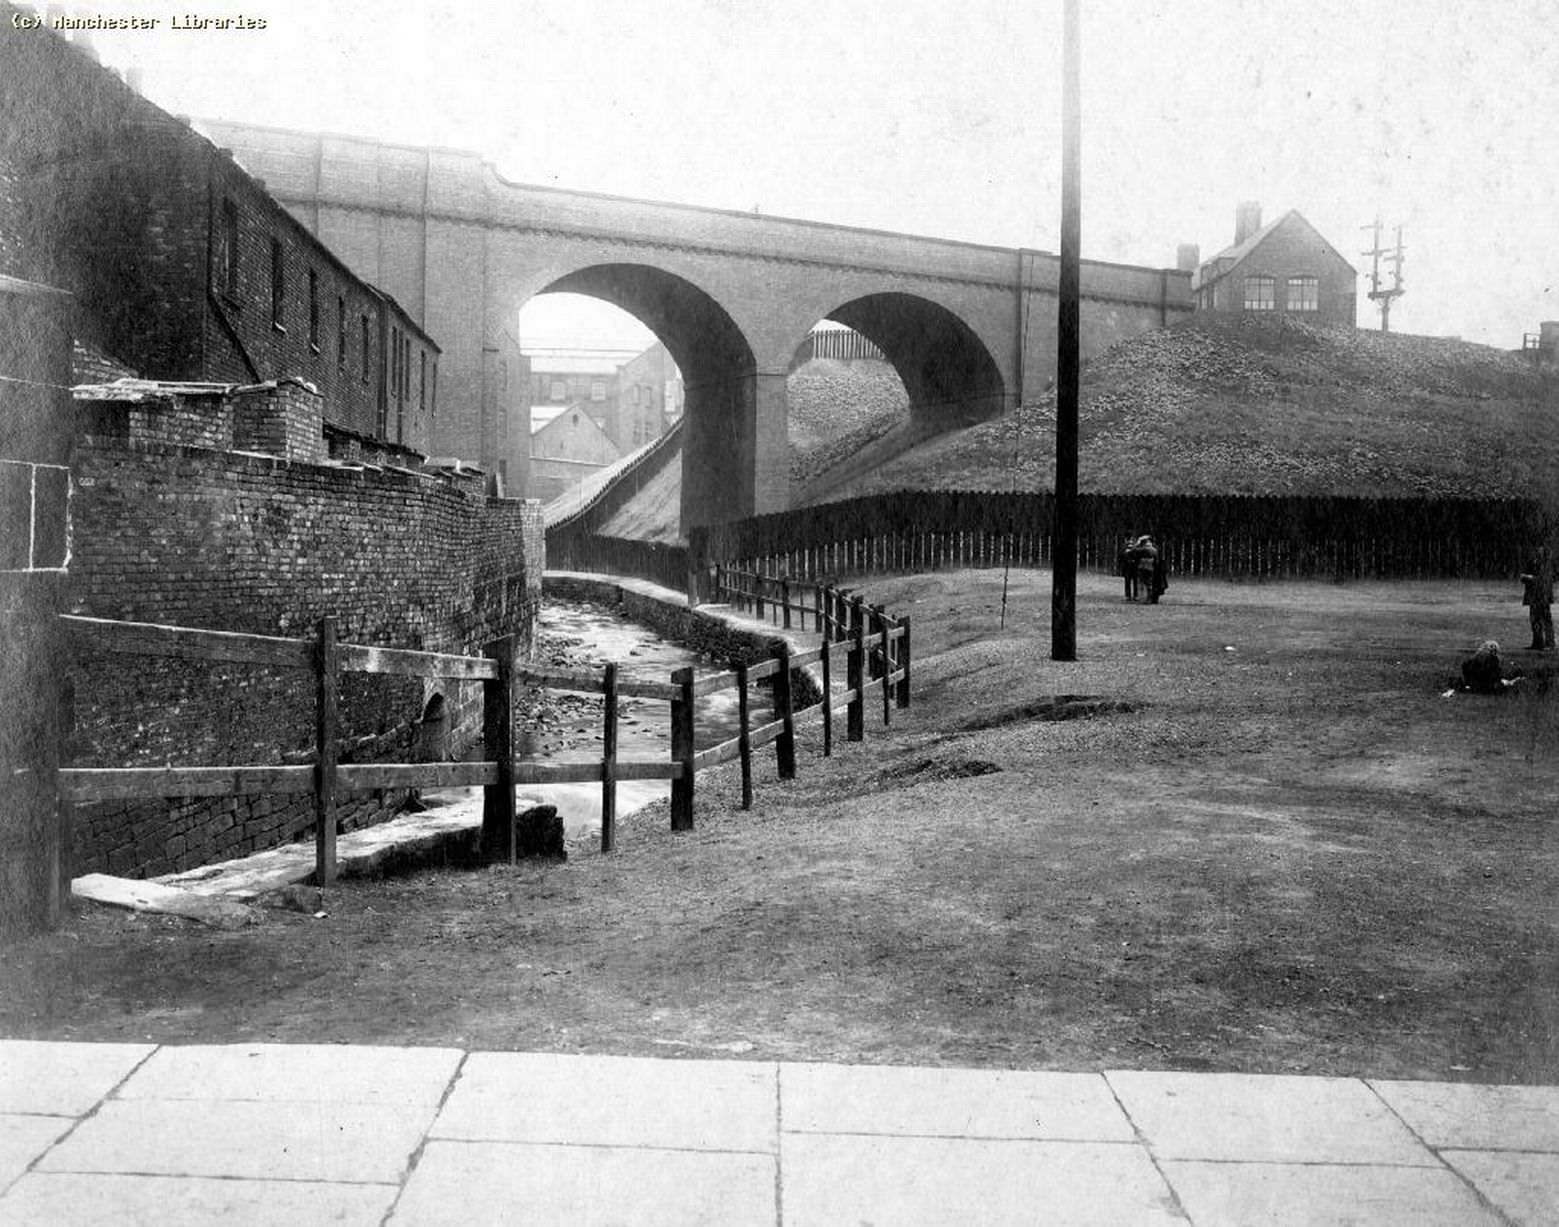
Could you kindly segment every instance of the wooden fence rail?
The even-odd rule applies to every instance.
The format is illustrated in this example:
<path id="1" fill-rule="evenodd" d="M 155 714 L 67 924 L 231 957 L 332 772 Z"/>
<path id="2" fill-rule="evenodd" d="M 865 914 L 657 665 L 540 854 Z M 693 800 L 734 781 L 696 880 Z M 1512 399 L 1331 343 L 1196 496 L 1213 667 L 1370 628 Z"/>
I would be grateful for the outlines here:
<path id="1" fill-rule="evenodd" d="M 740 758 L 743 764 L 742 808 L 752 807 L 751 751 L 773 742 L 778 777 L 794 777 L 796 721 L 815 712 L 822 714 L 824 755 L 832 754 L 832 722 L 843 700 L 852 740 L 860 740 L 871 681 L 880 679 L 884 724 L 892 707 L 910 705 L 910 623 L 825 586 L 808 585 L 812 603 L 781 601 L 786 618 L 794 608 L 811 613 L 824 638 L 819 647 L 798 653 L 781 643 L 767 660 L 737 663 L 729 670 L 696 678 L 692 669 L 678 669 L 668 682 L 623 678 L 612 663 L 599 673 L 532 668 L 515 664 L 513 637 L 493 641 L 478 658 L 338 643 L 334 618 L 322 619 L 312 641 L 70 616 L 61 619 L 81 644 L 93 650 L 308 669 L 314 674 L 316 697 L 315 762 L 296 766 L 177 766 L 125 768 L 66 768 L 57 773 L 60 800 L 71 803 L 178 796 L 236 796 L 266 793 L 313 793 L 317 885 L 328 885 L 336 876 L 334 801 L 338 792 L 407 787 L 481 787 L 485 791 L 481 843 L 484 860 L 512 862 L 516 857 L 514 786 L 598 782 L 602 785 L 602 851 L 615 847 L 617 785 L 625 780 L 669 780 L 672 786 L 671 829 L 692 830 L 696 775 L 701 770 Z M 342 672 L 477 680 L 484 686 L 481 762 L 341 764 L 336 759 L 340 733 L 335 702 Z M 599 761 L 548 763 L 516 761 L 512 722 L 513 689 L 520 684 L 603 695 L 602 757 Z M 623 696 L 669 702 L 672 744 L 668 760 L 623 759 L 618 756 L 618 703 Z M 695 698 L 731 689 L 738 690 L 739 732 L 720 744 L 696 751 Z M 822 699 L 800 711 L 793 708 L 792 673 L 816 665 L 822 670 Z M 752 725 L 752 688 L 770 678 L 774 718 Z M 848 688 L 840 695 L 831 690 L 838 653 L 845 653 Z M 731 583 L 746 584 L 755 577 L 732 572 Z M 867 640 L 867 620 L 873 620 L 874 656 Z"/>

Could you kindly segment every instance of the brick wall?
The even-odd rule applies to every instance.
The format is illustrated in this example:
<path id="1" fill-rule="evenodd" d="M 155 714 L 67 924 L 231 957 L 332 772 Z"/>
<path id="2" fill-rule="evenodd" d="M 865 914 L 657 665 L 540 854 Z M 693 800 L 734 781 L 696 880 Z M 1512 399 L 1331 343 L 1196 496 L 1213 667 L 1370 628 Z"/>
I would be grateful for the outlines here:
<path id="1" fill-rule="evenodd" d="M 487 498 L 436 475 L 310 463 L 162 442 L 216 416 L 208 399 L 175 398 L 152 407 L 102 403 L 82 407 L 91 431 L 78 441 L 71 608 L 91 616 L 295 637 L 311 635 L 322 616 L 337 617 L 342 641 L 466 653 L 503 634 L 516 633 L 528 652 L 540 596 L 542 529 L 537 505 Z M 75 674 L 75 762 L 95 766 L 306 763 L 314 736 L 312 682 L 307 672 L 86 653 Z M 75 870 L 151 876 L 272 845 L 309 828 L 312 801 L 307 795 L 100 805 L 77 811 Z M 351 674 L 342 683 L 343 761 L 406 761 L 416 756 L 417 720 L 439 687 L 451 709 L 455 745 L 476 737 L 480 687 Z M 393 814 L 405 797 L 388 793 L 343 797 L 337 819 L 344 830 Z"/>

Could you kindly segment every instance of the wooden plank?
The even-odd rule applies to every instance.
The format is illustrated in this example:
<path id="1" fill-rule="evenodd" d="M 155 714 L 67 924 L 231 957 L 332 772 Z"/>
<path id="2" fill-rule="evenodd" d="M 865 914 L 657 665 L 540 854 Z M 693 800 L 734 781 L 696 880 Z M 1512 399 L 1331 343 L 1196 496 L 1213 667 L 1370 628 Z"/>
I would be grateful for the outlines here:
<path id="1" fill-rule="evenodd" d="M 679 692 L 677 687 L 669 683 L 647 680 L 638 680 L 627 678 L 618 678 L 617 687 L 619 696 L 640 697 L 668 701 L 678 696 Z"/>
<path id="2" fill-rule="evenodd" d="M 818 705 L 822 708 L 823 732 L 823 755 L 828 758 L 832 754 L 833 732 L 831 661 L 831 644 L 825 642 L 820 652 L 821 678 L 822 697 Z"/>
<path id="3" fill-rule="evenodd" d="M 306 793 L 314 790 L 314 769 L 312 765 L 294 766 L 235 766 L 116 768 L 64 768 L 58 772 L 60 799 L 75 803 L 144 798 L 202 796 L 238 796 L 265 793 Z"/>
<path id="4" fill-rule="evenodd" d="M 731 761 L 740 757 L 742 747 L 739 738 L 734 738 L 694 754 L 693 760 L 695 769 L 699 771 Z M 750 808 L 749 804 L 743 808 Z"/>
<path id="5" fill-rule="evenodd" d="M 682 763 L 669 763 L 663 759 L 655 760 L 618 760 L 616 771 L 618 780 L 675 780 L 681 777 Z"/>
<path id="6" fill-rule="evenodd" d="M 316 649 L 313 641 L 132 622 L 63 615 L 60 620 L 83 645 L 92 649 L 128 654 L 151 655 L 312 669 Z"/>
<path id="7" fill-rule="evenodd" d="M 365 791 L 378 789 L 415 788 L 433 789 L 486 786 L 496 784 L 498 777 L 497 763 L 474 761 L 442 763 L 378 763 L 337 765 L 336 773 L 339 786 L 342 791 Z"/>
<path id="8" fill-rule="evenodd" d="M 315 795 L 314 815 L 316 836 L 314 885 L 325 888 L 334 882 L 336 863 L 336 835 L 334 810 L 337 760 L 339 676 L 337 654 L 337 629 L 334 617 L 325 617 L 319 622 L 315 661 L 316 695 L 316 730 Z"/>
<path id="9" fill-rule="evenodd" d="M 490 680 L 496 677 L 496 665 L 488 658 L 341 643 L 338 648 L 339 663 L 341 671 L 415 677 Z"/>
<path id="10" fill-rule="evenodd" d="M 606 854 L 613 850 L 616 813 L 616 777 L 615 772 L 618 735 L 617 667 L 615 663 L 606 663 L 603 674 L 603 758 L 601 772 L 602 786 L 601 851 Z"/>
<path id="11" fill-rule="evenodd" d="M 695 679 L 694 688 L 695 697 L 730 689 L 738 685 L 738 674 L 732 670 L 719 673 L 706 675 Z"/>
<path id="12" fill-rule="evenodd" d="M 782 642 L 776 649 L 777 668 L 773 690 L 774 708 L 777 717 L 782 726 L 782 733 L 776 740 L 776 766 L 778 778 L 786 780 L 795 778 L 795 750 L 791 663 L 789 644 Z"/>
<path id="13" fill-rule="evenodd" d="M 771 658 L 752 664 L 748 668 L 748 676 L 750 681 L 756 681 L 774 674 L 778 668 L 777 660 Z"/>
<path id="14" fill-rule="evenodd" d="M 602 683 L 599 677 L 591 673 L 536 669 L 525 667 L 516 667 L 513 672 L 514 681 L 523 685 L 596 694 L 601 693 Z"/>
<path id="15" fill-rule="evenodd" d="M 824 648 L 820 647 L 791 656 L 791 668 L 804 668 L 820 662 L 824 652 Z"/>
<path id="16" fill-rule="evenodd" d="M 774 741 L 784 732 L 784 721 L 776 720 L 752 730 L 749 736 L 751 746 L 755 749 Z"/>
<path id="17" fill-rule="evenodd" d="M 694 718 L 693 669 L 684 667 L 675 671 L 671 677 L 682 693 L 671 702 L 671 761 L 683 769 L 674 777 L 671 795 L 671 828 L 675 831 L 692 830 L 694 825 L 693 805 L 696 773 L 692 761 L 694 750 Z"/>
<path id="18" fill-rule="evenodd" d="M 483 682 L 483 757 L 497 765 L 497 779 L 484 786 L 481 844 L 483 859 L 488 863 L 514 863 L 516 858 L 515 809 L 515 776 L 513 718 L 516 638 L 512 634 L 485 644 L 484 653 L 497 666 L 497 677 Z"/>
<path id="19" fill-rule="evenodd" d="M 738 699 L 738 710 L 739 728 L 736 740 L 741 767 L 742 807 L 745 811 L 751 808 L 753 797 L 752 758 L 751 754 L 749 670 L 744 663 L 739 663 L 736 668 Z"/>

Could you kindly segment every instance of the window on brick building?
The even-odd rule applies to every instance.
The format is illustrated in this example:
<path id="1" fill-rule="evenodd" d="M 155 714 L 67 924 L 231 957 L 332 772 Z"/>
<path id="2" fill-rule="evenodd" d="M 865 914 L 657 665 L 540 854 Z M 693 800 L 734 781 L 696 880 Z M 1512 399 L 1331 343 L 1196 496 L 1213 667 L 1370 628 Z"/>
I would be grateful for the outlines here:
<path id="1" fill-rule="evenodd" d="M 236 297 L 238 290 L 238 212 L 235 202 L 229 198 L 223 198 L 218 230 L 216 255 L 213 271 L 213 278 L 217 289 L 228 296 Z"/>
<path id="2" fill-rule="evenodd" d="M 403 334 L 402 346 L 401 377 L 402 396 L 406 399 L 410 400 L 411 339 L 408 334 Z"/>
<path id="3" fill-rule="evenodd" d="M 559 402 L 566 399 L 567 391 L 566 384 L 561 380 L 552 380 L 550 384 L 549 399 L 554 402 Z"/>
<path id="4" fill-rule="evenodd" d="M 419 409 L 427 409 L 427 352 L 423 349 L 419 354 Z"/>
<path id="5" fill-rule="evenodd" d="M 630 403 L 636 406 L 640 403 L 640 386 L 634 384 L 630 391 Z"/>
<path id="6" fill-rule="evenodd" d="M 283 244 L 279 238 L 272 238 L 271 243 L 271 318 L 273 325 L 279 328 L 284 326 L 285 278 L 285 254 Z"/>
<path id="7" fill-rule="evenodd" d="M 369 317 L 364 313 L 360 318 L 361 348 L 361 380 L 364 385 L 368 384 L 370 379 L 370 364 L 371 350 Z"/>
<path id="8" fill-rule="evenodd" d="M 390 332 L 391 361 L 389 374 L 390 378 L 390 393 L 392 398 L 400 399 L 400 356 L 399 329 L 392 328 Z"/>
<path id="9" fill-rule="evenodd" d="M 431 385 L 429 392 L 429 412 L 430 418 L 436 415 L 437 405 L 438 371 L 437 361 L 432 362 Z"/>
<path id="10" fill-rule="evenodd" d="M 1315 312 L 1319 310 L 1318 278 L 1306 276 L 1288 278 L 1285 297 L 1285 303 L 1288 310 L 1298 312 Z"/>
<path id="11" fill-rule="evenodd" d="M 317 271 L 311 268 L 308 275 L 309 299 L 309 333 L 310 345 L 318 353 L 320 336 L 320 319 L 318 289 L 318 276 Z"/>
<path id="12" fill-rule="evenodd" d="M 344 370 L 347 363 L 347 313 L 344 297 L 338 295 L 337 325 L 338 329 L 337 348 L 338 366 Z"/>
<path id="13" fill-rule="evenodd" d="M 1268 311 L 1276 309 L 1275 297 L 1276 281 L 1274 277 L 1265 275 L 1247 276 L 1244 281 L 1244 309 L 1256 311 Z"/>
<path id="14" fill-rule="evenodd" d="M 597 402 L 603 402 L 606 398 L 606 388 L 605 381 L 597 379 L 592 381 L 591 385 L 590 396 L 591 400 Z"/>

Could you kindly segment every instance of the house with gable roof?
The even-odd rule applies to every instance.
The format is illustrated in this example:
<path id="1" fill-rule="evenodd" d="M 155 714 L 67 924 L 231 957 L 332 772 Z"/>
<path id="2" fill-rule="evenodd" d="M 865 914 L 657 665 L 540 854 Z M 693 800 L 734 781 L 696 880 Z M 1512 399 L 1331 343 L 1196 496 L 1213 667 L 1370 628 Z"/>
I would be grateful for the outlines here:
<path id="1" fill-rule="evenodd" d="M 1243 202 L 1237 207 L 1234 244 L 1196 266 L 1192 281 L 1193 300 L 1198 311 L 1285 315 L 1321 325 L 1354 327 L 1357 322 L 1357 270 L 1295 209 L 1263 227 L 1259 202 Z"/>

